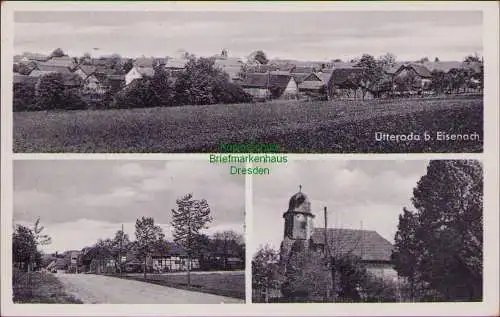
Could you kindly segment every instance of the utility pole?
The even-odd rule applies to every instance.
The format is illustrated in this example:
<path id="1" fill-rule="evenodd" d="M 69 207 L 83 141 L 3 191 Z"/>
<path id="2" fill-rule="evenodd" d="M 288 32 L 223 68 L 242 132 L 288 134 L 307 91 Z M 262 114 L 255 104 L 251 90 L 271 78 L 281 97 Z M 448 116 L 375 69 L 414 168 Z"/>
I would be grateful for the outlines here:
<path id="1" fill-rule="evenodd" d="M 122 274 L 122 251 L 123 243 L 124 231 L 124 227 L 122 223 L 121 229 L 120 240 L 119 251 L 118 262 L 120 273 L 121 276 Z"/>
<path id="2" fill-rule="evenodd" d="M 325 243 L 324 243 L 326 262 L 327 270 L 327 272 L 330 267 L 330 260 L 331 262 L 330 255 L 330 249 L 328 244 L 327 235 L 327 208 L 325 205 L 324 210 L 324 239 Z M 327 301 L 330 297 L 330 288 L 327 282 L 326 287 L 326 295 Z M 333 282 L 333 278 L 332 276 L 332 280 Z"/>

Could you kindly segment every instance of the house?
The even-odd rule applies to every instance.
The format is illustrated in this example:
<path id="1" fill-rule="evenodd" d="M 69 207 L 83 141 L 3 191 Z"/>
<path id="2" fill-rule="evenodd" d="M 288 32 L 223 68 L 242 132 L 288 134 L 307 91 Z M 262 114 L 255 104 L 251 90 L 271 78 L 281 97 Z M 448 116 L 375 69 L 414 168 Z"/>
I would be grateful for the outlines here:
<path id="1" fill-rule="evenodd" d="M 184 70 L 189 60 L 184 58 L 168 58 L 166 62 L 164 67 L 165 69 L 166 70 L 170 72 L 176 72 Z"/>
<path id="2" fill-rule="evenodd" d="M 47 71 L 59 73 L 63 74 L 67 74 L 71 73 L 70 68 L 69 68 L 65 66 L 56 65 L 44 63 L 38 63 L 36 69 L 40 70 L 41 71 Z"/>
<path id="3" fill-rule="evenodd" d="M 47 61 L 50 57 L 46 55 L 42 54 L 25 52 L 23 54 L 14 56 L 14 60 L 15 62 L 26 63 L 32 61 L 39 62 L 43 62 Z"/>
<path id="4" fill-rule="evenodd" d="M 66 271 L 68 267 L 68 263 L 66 258 L 62 258 L 58 257 L 52 261 L 46 268 L 49 271 L 57 273 Z"/>
<path id="5" fill-rule="evenodd" d="M 152 267 L 153 271 L 160 272 L 167 272 L 184 271 L 188 269 L 195 270 L 200 268 L 200 263 L 198 258 L 192 258 L 189 262 L 188 259 L 187 252 L 183 248 L 176 244 L 170 242 L 166 242 L 166 251 L 162 252 L 154 252 L 146 261 L 147 265 Z"/>
<path id="6" fill-rule="evenodd" d="M 56 57 L 52 57 L 46 61 L 42 63 L 38 63 L 41 64 L 53 66 L 65 67 L 69 69 L 73 69 L 76 65 L 75 59 L 69 56 L 65 55 L 66 56 Z"/>
<path id="7" fill-rule="evenodd" d="M 347 67 L 345 68 L 335 68 L 330 71 L 326 71 L 320 74 L 320 76 L 326 85 L 327 93 L 329 99 L 337 98 L 342 99 L 361 99 L 362 93 L 360 86 L 358 82 L 358 78 L 363 74 L 363 69 L 356 67 Z"/>
<path id="8" fill-rule="evenodd" d="M 92 65 L 79 65 L 74 71 L 74 73 L 81 77 L 83 81 L 84 80 L 88 78 L 86 77 L 88 77 L 96 72 L 97 67 Z"/>
<path id="9" fill-rule="evenodd" d="M 229 79 L 231 82 L 240 81 L 240 75 L 242 71 L 243 63 L 242 59 L 234 57 L 229 57 L 226 50 L 223 50 L 221 55 L 217 55 L 212 57 L 214 61 L 214 66 L 225 72 L 229 75 Z"/>
<path id="10" fill-rule="evenodd" d="M 325 236 L 327 241 L 326 245 L 330 248 L 330 254 L 336 257 L 341 257 L 349 255 L 357 256 L 365 266 L 368 272 L 380 277 L 392 279 L 397 279 L 397 273 L 394 269 L 391 260 L 391 256 L 393 247 L 392 244 L 375 231 L 371 230 L 342 229 L 336 228 L 321 228 L 314 228 L 311 237 L 311 243 L 310 247 L 316 251 L 324 253 L 326 249 L 325 244 Z"/>
<path id="11" fill-rule="evenodd" d="M 142 57 L 135 59 L 133 62 L 133 66 L 140 68 L 153 68 L 166 65 L 167 59 L 167 58 L 146 57 Z"/>
<path id="12" fill-rule="evenodd" d="M 49 74 L 58 73 L 55 71 L 43 71 L 36 69 L 32 71 L 29 74 L 30 77 L 41 78 L 41 77 Z"/>
<path id="13" fill-rule="evenodd" d="M 125 76 L 125 85 L 129 85 L 133 80 L 137 79 L 141 79 L 147 77 L 152 77 L 154 74 L 154 69 L 151 67 L 133 67 Z"/>
<path id="14" fill-rule="evenodd" d="M 275 99 L 295 99 L 298 95 L 298 89 L 297 84 L 292 76 L 288 74 L 284 74 L 268 72 L 269 73 L 249 73 L 245 74 L 245 77 L 240 84 L 244 91 L 253 96 L 256 100 Z"/>
<path id="15" fill-rule="evenodd" d="M 431 72 L 427 67 L 422 64 L 416 63 L 410 63 L 400 66 L 399 68 L 393 75 L 393 80 L 397 91 L 420 91 L 429 89 L 432 82 L 432 76 Z"/>
<path id="16" fill-rule="evenodd" d="M 310 99 L 327 100 L 327 94 L 326 85 L 320 75 L 316 73 L 311 73 L 304 76 L 294 76 L 294 77 L 298 83 L 298 89 L 301 96 Z"/>
<path id="17" fill-rule="evenodd" d="M 67 266 L 67 272 L 72 273 L 79 273 L 79 269 L 81 260 L 81 251 L 77 250 L 66 251 L 65 255 Z"/>

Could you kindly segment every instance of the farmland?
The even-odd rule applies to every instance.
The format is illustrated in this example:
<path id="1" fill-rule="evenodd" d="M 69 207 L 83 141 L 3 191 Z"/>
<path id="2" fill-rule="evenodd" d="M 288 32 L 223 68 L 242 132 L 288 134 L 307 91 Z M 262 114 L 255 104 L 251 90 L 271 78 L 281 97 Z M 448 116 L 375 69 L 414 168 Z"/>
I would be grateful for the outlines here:
<path id="1" fill-rule="evenodd" d="M 14 112 L 14 152 L 133 153 L 166 153 L 217 152 L 220 143 L 260 143 L 279 144 L 280 152 L 295 153 L 390 153 L 425 152 L 481 152 L 483 144 L 483 96 L 445 98 L 356 101 L 299 102 L 299 101 L 246 104 L 173 107 L 117 110 L 95 110 L 52 112 Z M 392 134 L 422 134 L 427 131 L 433 133 L 444 131 L 451 133 L 479 133 L 480 141 L 425 141 L 381 142 L 375 140 L 375 132 L 382 132 Z"/>

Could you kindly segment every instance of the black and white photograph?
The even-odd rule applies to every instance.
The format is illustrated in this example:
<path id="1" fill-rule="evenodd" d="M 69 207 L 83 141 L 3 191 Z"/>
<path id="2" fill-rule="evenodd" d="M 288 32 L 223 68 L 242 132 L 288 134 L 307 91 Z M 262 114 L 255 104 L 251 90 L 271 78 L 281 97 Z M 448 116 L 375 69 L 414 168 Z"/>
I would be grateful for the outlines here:
<path id="1" fill-rule="evenodd" d="M 484 74 L 483 37 L 483 11 L 415 11 L 407 10 L 341 11 L 226 10 L 166 11 L 159 5 L 155 11 L 18 11 L 14 13 L 13 44 L 13 153 L 224 153 L 224 144 L 272 144 L 277 153 L 483 153 L 483 96 Z"/>
<path id="2" fill-rule="evenodd" d="M 245 200 L 245 177 L 230 175 L 223 169 L 202 161 L 187 161 L 47 160 L 21 160 L 14 162 L 14 201 L 12 247 L 12 283 L 14 303 L 77 304 L 198 304 L 245 303 L 245 243 L 244 234 Z"/>
<path id="3" fill-rule="evenodd" d="M 293 303 L 430 302 L 483 302 L 483 164 L 474 160 L 350 160 L 345 161 L 297 161 L 279 168 L 270 176 L 253 178 L 253 202 L 252 303 Z"/>

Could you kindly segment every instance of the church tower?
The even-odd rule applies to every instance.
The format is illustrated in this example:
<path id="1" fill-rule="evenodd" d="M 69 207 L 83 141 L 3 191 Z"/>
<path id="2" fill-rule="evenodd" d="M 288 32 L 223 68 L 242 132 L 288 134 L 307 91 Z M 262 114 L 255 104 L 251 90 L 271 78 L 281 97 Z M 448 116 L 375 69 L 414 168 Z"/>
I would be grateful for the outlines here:
<path id="1" fill-rule="evenodd" d="M 284 237 L 281 245 L 280 256 L 280 261 L 284 264 L 286 263 L 288 258 L 292 252 L 299 252 L 308 248 L 313 229 L 313 220 L 315 216 L 311 212 L 310 202 L 307 196 L 302 191 L 299 185 L 299 191 L 290 198 L 288 209 L 283 215 L 284 221 Z"/>

